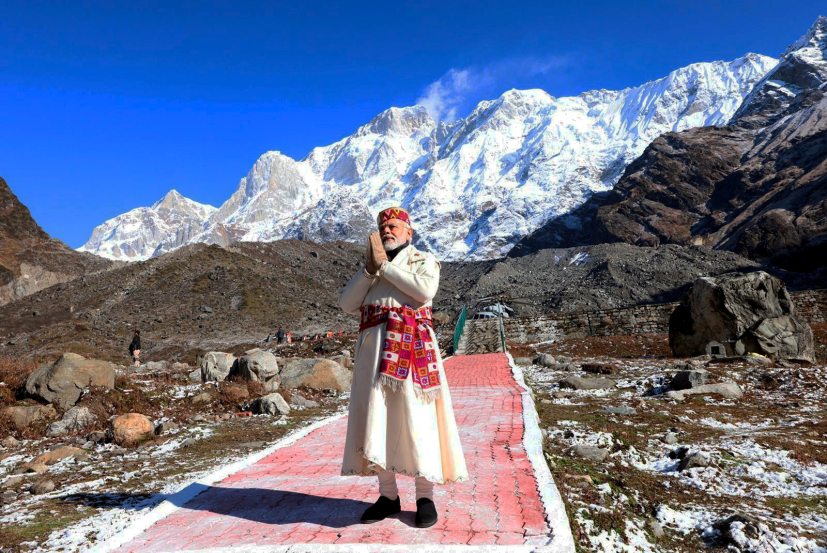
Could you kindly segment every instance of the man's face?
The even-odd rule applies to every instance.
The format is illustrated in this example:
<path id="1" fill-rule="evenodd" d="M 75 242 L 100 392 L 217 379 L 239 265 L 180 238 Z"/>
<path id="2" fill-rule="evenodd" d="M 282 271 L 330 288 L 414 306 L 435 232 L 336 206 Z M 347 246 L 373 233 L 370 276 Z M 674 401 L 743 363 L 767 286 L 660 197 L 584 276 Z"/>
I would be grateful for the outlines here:
<path id="1" fill-rule="evenodd" d="M 385 251 L 389 251 L 399 247 L 412 239 L 412 230 L 404 221 L 397 219 L 390 219 L 379 226 L 379 231 Z"/>

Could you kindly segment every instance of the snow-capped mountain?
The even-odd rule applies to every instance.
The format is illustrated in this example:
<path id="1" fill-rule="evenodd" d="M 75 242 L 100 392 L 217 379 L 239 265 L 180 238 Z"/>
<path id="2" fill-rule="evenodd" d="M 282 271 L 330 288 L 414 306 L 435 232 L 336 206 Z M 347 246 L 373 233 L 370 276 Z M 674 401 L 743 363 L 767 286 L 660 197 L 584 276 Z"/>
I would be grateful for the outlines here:
<path id="1" fill-rule="evenodd" d="M 90 239 L 78 250 L 90 252 L 111 259 L 130 260 L 140 260 L 164 253 L 188 243 L 203 227 L 204 222 L 218 209 L 213 206 L 199 203 L 185 197 L 174 189 L 150 207 L 139 207 L 109 220 L 95 228 Z"/>
<path id="2" fill-rule="evenodd" d="M 143 230 L 134 211 L 104 223 L 82 249 L 111 257 L 140 260 L 191 242 L 228 243 L 235 240 L 266 241 L 286 238 L 363 240 L 378 210 L 398 203 L 412 211 L 417 242 L 445 260 L 490 258 L 504 255 L 512 245 L 552 217 L 570 211 L 595 192 L 610 189 L 628 165 L 661 133 L 694 127 L 726 124 L 743 100 L 778 60 L 750 53 L 731 62 L 696 63 L 677 70 L 663 78 L 621 91 L 595 90 L 572 97 L 555 98 L 541 90 L 510 90 L 495 100 L 481 102 L 468 117 L 452 123 L 435 122 L 423 106 L 387 109 L 347 138 L 328 146 L 316 148 L 301 162 L 272 151 L 261 156 L 233 194 L 217 211 L 206 214 L 197 233 L 194 222 L 184 238 L 175 224 L 164 237 L 160 224 Z"/>
<path id="3" fill-rule="evenodd" d="M 802 91 L 810 89 L 824 89 L 827 78 L 827 28 L 827 17 L 821 15 L 804 35 L 788 47 L 777 64 L 754 88 L 737 112 L 735 116 L 740 119 L 760 114 L 763 117 L 773 112 L 777 115 L 787 108 L 790 104 Z"/>
<path id="4" fill-rule="evenodd" d="M 627 170 L 609 194 L 594 195 L 576 209 L 545 224 L 524 238 L 508 254 L 513 257 L 528 255 L 542 249 L 620 242 L 649 247 L 672 243 L 733 251 L 745 257 L 796 272 L 809 272 L 827 267 L 827 191 L 825 175 L 827 120 L 827 18 L 820 17 L 803 37 L 790 45 L 777 65 L 757 84 L 725 128 L 697 128 L 656 138 Z"/>

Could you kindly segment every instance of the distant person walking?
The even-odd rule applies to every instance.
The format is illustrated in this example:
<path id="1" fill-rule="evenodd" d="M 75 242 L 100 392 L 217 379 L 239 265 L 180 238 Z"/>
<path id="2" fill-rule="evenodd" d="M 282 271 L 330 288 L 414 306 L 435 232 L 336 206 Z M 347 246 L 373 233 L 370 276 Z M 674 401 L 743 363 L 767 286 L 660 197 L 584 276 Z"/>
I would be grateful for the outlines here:
<path id="1" fill-rule="evenodd" d="M 141 344 L 140 337 L 140 330 L 135 330 L 132 340 L 129 346 L 129 353 L 132 357 L 134 367 L 139 367 L 140 365 Z"/>
<path id="2" fill-rule="evenodd" d="M 276 333 L 277 343 L 281 345 L 284 341 L 285 337 L 285 332 L 282 327 L 279 327 Z"/>

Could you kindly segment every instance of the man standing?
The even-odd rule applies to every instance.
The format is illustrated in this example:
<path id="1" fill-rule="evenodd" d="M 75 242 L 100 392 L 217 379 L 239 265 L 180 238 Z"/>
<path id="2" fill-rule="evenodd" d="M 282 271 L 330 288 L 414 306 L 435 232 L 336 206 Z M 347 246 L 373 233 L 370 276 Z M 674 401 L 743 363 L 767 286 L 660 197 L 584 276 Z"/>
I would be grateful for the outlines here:
<path id="1" fill-rule="evenodd" d="M 139 330 L 135 330 L 133 336 L 133 337 L 128 349 L 133 361 L 133 367 L 140 367 L 141 343 L 140 338 L 140 334 Z"/>
<path id="2" fill-rule="evenodd" d="M 439 263 L 431 254 L 418 251 L 411 243 L 413 231 L 409 214 L 401 208 L 388 208 L 377 216 L 378 231 L 369 236 L 366 264 L 347 284 L 338 303 L 345 312 L 361 315 L 360 332 L 356 346 L 345 449 L 342 470 L 343 475 L 378 475 L 380 498 L 360 517 L 363 524 L 376 522 L 401 511 L 396 481 L 396 473 L 415 477 L 416 499 L 416 526 L 429 527 L 437 522 L 437 513 L 433 498 L 433 484 L 466 480 L 468 476 L 438 346 L 432 329 L 431 303 L 439 284 Z"/>

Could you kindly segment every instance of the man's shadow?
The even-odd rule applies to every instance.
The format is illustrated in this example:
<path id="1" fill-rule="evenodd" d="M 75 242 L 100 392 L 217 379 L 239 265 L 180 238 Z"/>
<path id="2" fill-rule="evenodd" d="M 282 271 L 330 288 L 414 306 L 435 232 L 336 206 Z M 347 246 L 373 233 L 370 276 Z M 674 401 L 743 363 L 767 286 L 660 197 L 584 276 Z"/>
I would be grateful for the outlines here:
<path id="1" fill-rule="evenodd" d="M 342 498 L 333 498 L 288 491 L 270 489 L 217 487 L 194 483 L 176 494 L 88 493 L 71 494 L 61 497 L 62 501 L 91 507 L 142 510 L 152 508 L 165 500 L 180 508 L 205 511 L 261 523 L 277 525 L 304 522 L 332 528 L 341 528 L 361 524 L 359 520 L 362 513 L 370 504 L 364 501 Z M 413 512 L 403 512 L 392 517 L 411 527 L 415 526 Z"/>

